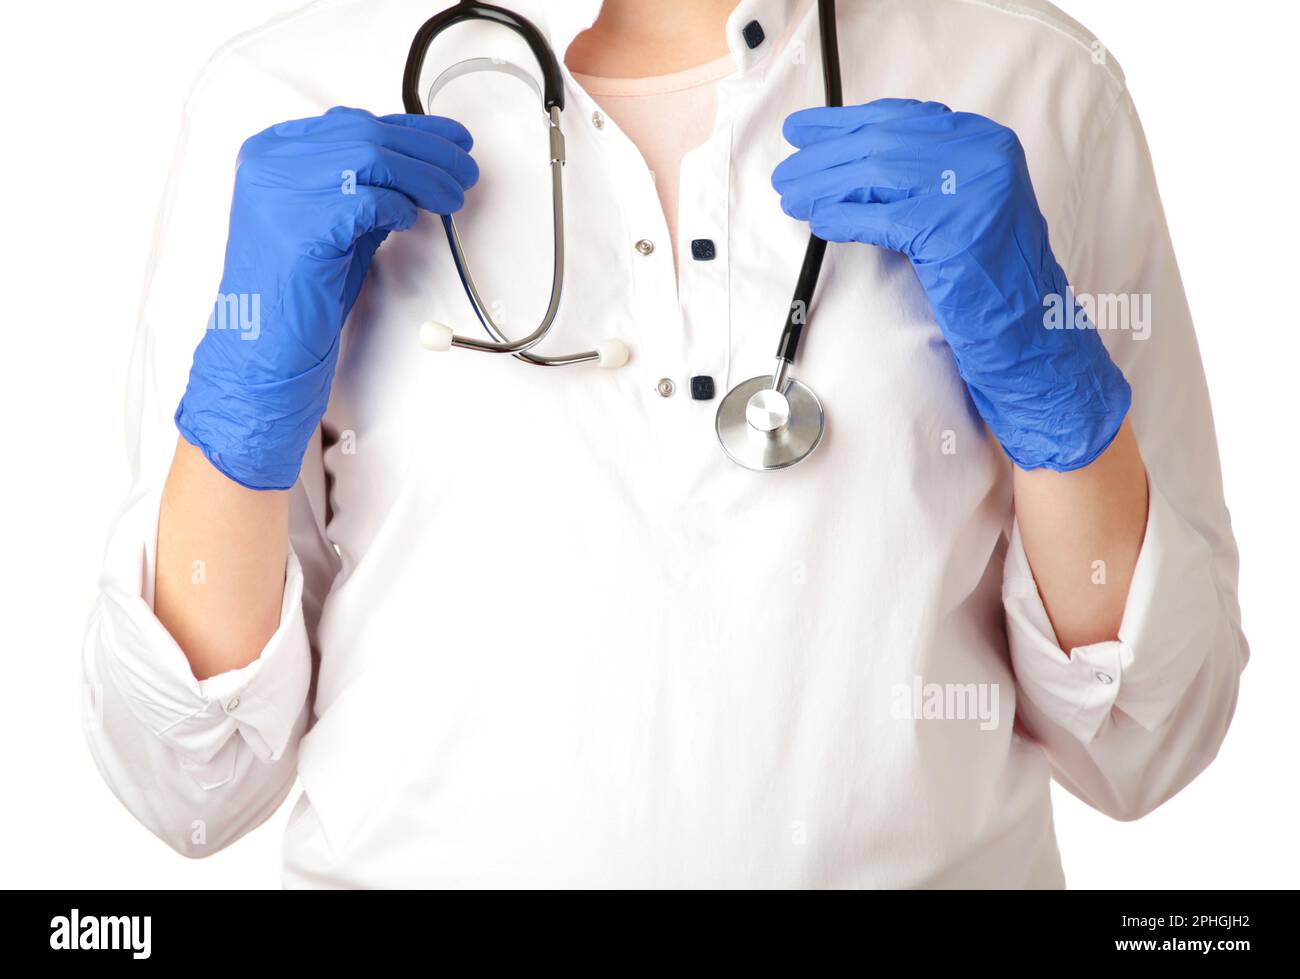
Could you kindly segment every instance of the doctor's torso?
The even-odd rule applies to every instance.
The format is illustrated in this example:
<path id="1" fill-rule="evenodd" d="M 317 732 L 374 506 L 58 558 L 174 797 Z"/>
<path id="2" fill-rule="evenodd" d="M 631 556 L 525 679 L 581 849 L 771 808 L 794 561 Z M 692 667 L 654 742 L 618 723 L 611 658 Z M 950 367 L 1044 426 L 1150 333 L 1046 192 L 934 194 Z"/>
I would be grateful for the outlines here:
<path id="1" fill-rule="evenodd" d="M 1001 568 L 1012 513 L 1009 466 L 975 414 L 910 265 L 902 256 L 860 245 L 830 245 L 794 374 L 814 387 L 827 412 L 826 438 L 811 457 L 791 470 L 757 475 L 726 460 L 713 432 L 718 398 L 740 380 L 769 371 L 809 230 L 782 212 L 769 174 L 790 150 L 780 136 L 785 115 L 823 100 L 815 18 L 808 2 L 749 4 L 764 22 L 767 50 L 736 45 L 738 72 L 719 83 L 715 131 L 681 165 L 678 273 L 652 177 L 635 148 L 566 74 L 566 275 L 560 315 L 541 353 L 566 353 L 614 336 L 632 351 L 623 369 L 531 367 L 506 356 L 421 350 L 417 324 L 432 318 L 479 336 L 436 217 L 384 243 L 349 322 L 324 429 L 326 498 L 313 501 L 341 566 L 319 609 L 314 723 L 300 746 L 301 797 L 286 839 L 286 882 L 344 884 L 1059 886 L 1043 753 L 1013 732 L 1016 696 L 1002 629 Z M 1003 50 L 973 52 L 968 42 L 995 17 L 980 4 L 840 3 L 846 104 L 887 96 L 937 99 L 1011 124 L 1027 146 L 1048 224 L 1065 216 L 1072 114 L 1089 96 L 1029 26 L 1017 23 L 998 35 Z M 541 112 L 528 89 L 507 78 L 446 93 L 472 134 L 482 175 L 458 220 L 484 302 L 512 336 L 531 332 L 545 305 L 551 268 L 549 196 Z M 302 81 L 281 68 L 277 36 L 243 56 L 278 116 L 307 115 L 340 103 L 395 110 L 408 38 L 433 7 L 392 1 L 327 20 L 310 61 L 348 50 L 356 64 Z M 922 722 L 910 693 L 919 683 L 997 690 L 996 715 Z M 496 34 L 478 33 L 458 57 L 493 56 Z M 692 399 L 691 377 L 712 377 L 715 399 Z M 691 240 L 713 241 L 713 260 L 692 259 Z"/>

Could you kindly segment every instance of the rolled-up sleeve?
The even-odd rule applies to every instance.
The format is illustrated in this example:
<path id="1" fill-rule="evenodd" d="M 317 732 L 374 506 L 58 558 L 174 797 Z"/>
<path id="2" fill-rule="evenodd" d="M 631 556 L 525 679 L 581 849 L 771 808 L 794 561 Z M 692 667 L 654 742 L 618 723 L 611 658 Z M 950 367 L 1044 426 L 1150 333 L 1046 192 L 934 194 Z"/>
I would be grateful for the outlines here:
<path id="1" fill-rule="evenodd" d="M 155 490 L 132 501 L 121 516 L 112 535 L 83 650 L 83 717 L 86 736 L 97 765 L 118 797 L 154 833 L 181 852 L 198 857 L 217 850 L 264 820 L 282 801 L 294 783 L 296 746 L 305 726 L 311 674 L 311 652 L 303 612 L 303 573 L 297 555 L 289 553 L 280 625 L 258 658 L 242 668 L 197 681 L 183 652 L 154 615 L 150 596 L 159 495 Z"/>
<path id="2" fill-rule="evenodd" d="M 1113 709 L 1118 709 L 1148 731 L 1156 731 L 1178 707 L 1211 650 L 1207 635 L 1223 618 L 1212 573 L 1210 548 L 1173 509 L 1157 486 L 1151 484 L 1147 528 L 1134 572 L 1117 640 L 1073 648 L 1068 654 L 1060 648 L 1037 589 L 1016 525 L 1005 569 L 1003 590 L 1013 663 L 1018 678 L 1029 697 L 1081 742 L 1090 743 L 1100 734 Z"/>
<path id="3" fill-rule="evenodd" d="M 1094 116 L 1098 123 L 1080 165 L 1072 228 L 1059 252 L 1075 292 L 1132 312 L 1128 319 L 1101 323 L 1104 343 L 1132 385 L 1135 400 L 1129 416 L 1148 471 L 1149 503 L 1147 525 L 1116 640 L 1066 650 L 1059 647 L 1015 525 L 1007 552 L 1003 592 L 1008 643 L 1019 691 L 1017 719 L 1046 750 L 1058 781 L 1090 804 L 1118 818 L 1137 818 L 1164 802 L 1207 766 L 1223 741 L 1236 704 L 1239 676 L 1249 657 L 1237 600 L 1238 556 L 1223 495 L 1216 441 L 1205 377 L 1144 134 L 1128 92 L 1120 88 Z"/>

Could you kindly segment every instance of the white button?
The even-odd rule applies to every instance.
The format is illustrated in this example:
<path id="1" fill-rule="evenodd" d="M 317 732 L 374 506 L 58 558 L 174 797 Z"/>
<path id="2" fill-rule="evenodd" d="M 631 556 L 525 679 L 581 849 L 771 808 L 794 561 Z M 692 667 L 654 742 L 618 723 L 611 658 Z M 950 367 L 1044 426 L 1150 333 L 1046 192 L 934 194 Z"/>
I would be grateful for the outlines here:
<path id="1" fill-rule="evenodd" d="M 657 384 L 656 389 L 660 396 L 667 398 L 672 396 L 675 391 L 675 384 L 670 378 L 661 378 Z"/>
<path id="2" fill-rule="evenodd" d="M 1094 674 L 1097 681 L 1105 685 L 1113 684 L 1113 680 L 1112 676 L 1104 672 L 1099 671 Z"/>
<path id="3" fill-rule="evenodd" d="M 228 702 L 225 709 L 229 712 L 235 711 L 240 706 L 240 699 L 237 695 Z"/>
<path id="4" fill-rule="evenodd" d="M 597 111 L 593 111 L 591 118 L 591 122 L 596 129 L 601 130 L 604 128 L 605 122 L 604 118 L 601 112 Z"/>
<path id="5" fill-rule="evenodd" d="M 635 243 L 636 251 L 643 256 L 647 256 L 653 253 L 655 249 L 654 243 L 647 239 L 641 239 Z"/>

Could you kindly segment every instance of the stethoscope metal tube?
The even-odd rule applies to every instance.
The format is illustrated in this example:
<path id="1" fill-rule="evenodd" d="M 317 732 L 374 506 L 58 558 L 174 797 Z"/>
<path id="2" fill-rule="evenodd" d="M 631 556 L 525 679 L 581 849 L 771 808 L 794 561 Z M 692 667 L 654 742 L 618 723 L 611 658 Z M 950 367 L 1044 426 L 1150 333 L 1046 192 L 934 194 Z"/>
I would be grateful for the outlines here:
<path id="1" fill-rule="evenodd" d="M 458 273 L 476 314 L 495 342 L 453 335 L 449 339 L 450 345 L 479 351 L 512 353 L 533 363 L 550 366 L 555 358 L 545 358 L 528 355 L 527 351 L 546 336 L 558 312 L 564 277 L 564 240 L 562 168 L 565 163 L 563 137 L 559 130 L 559 107 L 550 108 L 551 129 L 558 137 L 551 140 L 551 173 L 554 262 L 550 297 L 547 309 L 539 326 L 529 336 L 509 341 L 491 317 L 470 271 L 454 216 L 444 215 L 443 221 Z M 566 362 L 574 363 L 597 359 L 597 354 L 593 353 L 573 355 Z M 429 92 L 431 97 L 439 86 L 436 82 Z"/>

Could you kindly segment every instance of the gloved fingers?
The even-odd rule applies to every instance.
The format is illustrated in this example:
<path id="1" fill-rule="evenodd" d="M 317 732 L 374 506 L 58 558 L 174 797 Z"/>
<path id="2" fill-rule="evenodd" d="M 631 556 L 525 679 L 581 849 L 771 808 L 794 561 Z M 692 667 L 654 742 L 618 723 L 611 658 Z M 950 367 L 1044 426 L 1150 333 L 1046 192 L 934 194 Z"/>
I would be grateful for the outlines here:
<path id="1" fill-rule="evenodd" d="M 473 147 L 473 137 L 462 124 L 450 118 L 434 115 L 412 114 L 389 114 L 378 117 L 380 122 L 393 125 L 405 126 L 436 135 L 452 142 L 468 153 Z"/>
<path id="2" fill-rule="evenodd" d="M 355 129 L 352 138 L 434 166 L 449 175 L 459 184 L 462 191 L 470 188 L 477 182 L 479 175 L 477 163 L 460 145 L 437 134 L 414 127 L 376 121 L 372 123 L 363 123 Z"/>
<path id="3" fill-rule="evenodd" d="M 838 165 L 810 172 L 797 178 L 783 179 L 778 183 L 774 174 L 774 184 L 781 195 L 781 206 L 786 213 L 799 220 L 808 220 L 814 205 L 822 202 L 889 203 L 924 193 L 926 188 L 918 185 L 908 166 L 898 166 L 878 158 L 860 158 Z"/>
<path id="4" fill-rule="evenodd" d="M 854 241 L 877 246 L 910 255 L 909 243 L 916 233 L 905 222 L 915 208 L 911 199 L 889 203 L 861 203 L 833 201 L 815 203 L 810 214 L 809 223 L 811 232 L 826 241 L 841 242 Z"/>
<path id="5" fill-rule="evenodd" d="M 358 184 L 353 192 L 345 195 L 330 191 L 323 212 L 325 220 L 311 238 L 316 243 L 308 250 L 314 259 L 333 260 L 357 256 L 360 244 L 373 234 L 407 230 L 417 223 L 419 208 L 404 192 L 380 186 Z"/>
<path id="6" fill-rule="evenodd" d="M 415 225 L 418 218 L 417 205 L 403 192 L 385 187 L 370 185 L 360 185 L 349 199 L 352 222 L 350 238 L 343 250 L 365 237 L 377 234 L 375 248 L 390 231 L 404 231 Z"/>
<path id="7" fill-rule="evenodd" d="M 894 172 L 891 182 L 899 186 L 923 183 L 918 167 L 918 154 L 915 148 L 890 126 L 884 126 L 829 138 L 796 151 L 780 163 L 773 172 L 772 182 L 775 189 L 784 194 L 790 184 L 808 176 L 864 160 Z"/>
<path id="8" fill-rule="evenodd" d="M 357 144 L 350 148 L 341 148 L 330 156 L 341 163 L 350 163 L 355 171 L 358 185 L 386 188 L 399 191 L 421 208 L 437 214 L 451 214 L 463 207 L 466 187 L 472 186 L 473 181 L 464 182 L 464 178 L 450 173 L 440 166 L 375 144 Z"/>
<path id="9" fill-rule="evenodd" d="M 781 162 L 773 171 L 772 182 L 774 188 L 783 193 L 786 185 L 795 180 L 826 169 L 855 161 L 879 151 L 882 147 L 861 133 L 849 133 L 832 137 L 809 145 L 796 151 Z"/>
<path id="10" fill-rule="evenodd" d="M 366 143 L 386 148 L 437 166 L 452 175 L 466 190 L 478 180 L 478 166 L 459 142 L 469 136 L 457 123 L 456 129 L 447 131 L 457 139 L 448 138 L 434 129 L 443 128 L 448 119 L 422 126 L 386 122 L 363 110 L 336 108 L 321 116 L 279 124 L 248 141 L 241 156 L 264 154 L 278 157 L 308 155 L 303 144 Z M 359 169 L 359 165 L 349 165 L 346 169 Z M 423 117 L 438 120 L 442 117 Z"/>
<path id="11" fill-rule="evenodd" d="M 802 148 L 825 139 L 843 135 L 868 126 L 901 119 L 941 115 L 951 111 L 946 105 L 936 102 L 921 102 L 916 100 L 887 98 L 853 106 L 823 106 L 797 111 L 786 118 L 783 125 L 783 137 L 792 145 Z"/>

